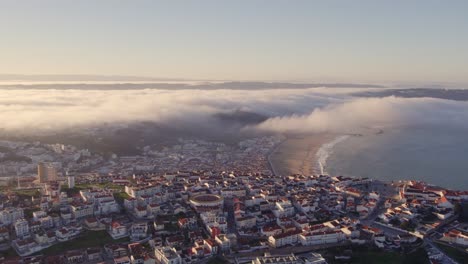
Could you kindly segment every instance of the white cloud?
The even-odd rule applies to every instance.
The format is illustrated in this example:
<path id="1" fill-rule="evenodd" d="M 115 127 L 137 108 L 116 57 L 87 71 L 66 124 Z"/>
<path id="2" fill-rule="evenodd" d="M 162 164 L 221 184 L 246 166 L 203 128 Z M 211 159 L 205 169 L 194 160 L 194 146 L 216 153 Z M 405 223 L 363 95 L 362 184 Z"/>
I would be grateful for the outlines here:
<path id="1" fill-rule="evenodd" d="M 405 125 L 428 124 L 445 125 L 466 126 L 468 119 L 468 103 L 428 98 L 406 98 L 386 97 L 384 98 L 357 98 L 339 103 L 333 103 L 324 107 L 318 108 L 307 114 L 299 115 L 290 115 L 273 117 L 258 125 L 256 129 L 263 131 L 302 133 L 335 132 L 339 133 L 358 132 L 370 127 L 396 126 Z"/>
<path id="2" fill-rule="evenodd" d="M 328 131 L 337 132 L 349 132 L 366 126 L 404 124 L 419 122 L 434 122 L 458 124 L 465 123 L 468 118 L 468 103 L 433 99 L 405 99 L 390 97 L 378 99 L 374 98 L 355 98 L 349 95 L 357 89 L 312 88 L 308 89 L 235 90 L 182 90 L 137 89 L 133 90 L 80 90 L 76 89 L 64 90 L 43 89 L 15 90 L 0 90 L 0 126 L 8 131 L 23 130 L 29 131 L 52 130 L 82 126 L 90 126 L 105 123 L 126 123 L 136 121 L 150 121 L 175 124 L 209 124 L 214 113 L 233 111 L 239 109 L 263 114 L 271 118 L 255 127 L 248 128 L 258 131 L 281 132 L 296 132 L 311 133 Z"/>

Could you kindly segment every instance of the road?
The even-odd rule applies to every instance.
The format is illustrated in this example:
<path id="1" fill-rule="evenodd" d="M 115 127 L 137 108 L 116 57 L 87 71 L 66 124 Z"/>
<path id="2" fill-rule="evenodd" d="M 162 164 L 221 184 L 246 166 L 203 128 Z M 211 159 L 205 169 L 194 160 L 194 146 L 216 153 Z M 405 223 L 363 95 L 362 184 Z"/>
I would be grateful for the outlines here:
<path id="1" fill-rule="evenodd" d="M 345 241 L 339 243 L 321 244 L 323 245 L 304 246 L 298 245 L 294 246 L 290 246 L 279 248 L 268 248 L 254 251 L 250 252 L 234 253 L 229 256 L 230 260 L 237 258 L 248 257 L 252 257 L 263 256 L 264 252 L 268 252 L 272 255 L 288 255 L 292 253 L 297 254 L 307 253 L 310 252 L 322 249 L 344 246 L 350 245 L 350 241 L 345 240 Z"/>
<path id="2" fill-rule="evenodd" d="M 234 206 L 233 199 L 231 198 L 226 198 L 224 203 L 225 207 L 226 212 L 227 210 L 228 215 L 226 220 L 227 220 L 228 229 L 228 233 L 232 233 L 237 234 L 237 229 L 235 221 L 234 210 Z"/>
<path id="3" fill-rule="evenodd" d="M 425 237 L 424 241 L 426 244 L 433 248 L 433 249 L 441 254 L 442 254 L 443 258 L 442 256 L 441 262 L 444 264 L 458 264 L 458 262 L 457 262 L 444 253 L 443 251 L 438 248 L 436 244 L 431 241 L 430 239 L 426 238 Z"/>
<path id="4" fill-rule="evenodd" d="M 270 170 L 273 174 L 273 176 L 279 176 L 275 170 L 275 169 L 272 162 L 271 161 L 271 156 L 278 148 L 281 145 L 287 140 L 285 139 L 282 140 L 282 141 L 275 145 L 267 155 L 268 167 L 269 165 Z"/>

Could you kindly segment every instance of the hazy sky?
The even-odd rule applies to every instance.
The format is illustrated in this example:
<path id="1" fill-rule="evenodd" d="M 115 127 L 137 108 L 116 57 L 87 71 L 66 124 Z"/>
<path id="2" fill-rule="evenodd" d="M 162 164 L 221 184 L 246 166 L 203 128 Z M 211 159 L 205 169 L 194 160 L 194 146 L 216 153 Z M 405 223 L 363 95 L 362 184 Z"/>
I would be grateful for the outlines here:
<path id="1" fill-rule="evenodd" d="M 37 1 L 1 0 L 0 5 L 0 73 L 39 74 L 106 74 L 207 79 L 265 80 L 360 81 L 385 81 L 468 82 L 468 1 L 375 1 L 222 1 L 87 1 L 45 0 Z"/>

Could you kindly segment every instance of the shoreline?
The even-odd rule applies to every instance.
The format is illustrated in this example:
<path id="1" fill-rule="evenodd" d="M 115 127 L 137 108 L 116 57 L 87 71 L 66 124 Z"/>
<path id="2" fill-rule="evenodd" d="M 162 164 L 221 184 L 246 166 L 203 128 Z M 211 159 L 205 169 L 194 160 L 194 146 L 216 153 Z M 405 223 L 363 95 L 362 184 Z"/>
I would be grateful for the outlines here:
<path id="1" fill-rule="evenodd" d="M 268 163 L 273 174 L 277 176 L 286 176 L 295 174 L 310 175 L 319 175 L 322 171 L 322 166 L 324 174 L 331 175 L 327 169 L 328 158 L 333 154 L 334 148 L 337 144 L 350 139 L 356 136 L 362 136 L 362 134 L 316 134 L 314 135 L 288 136 L 276 146 L 268 155 Z M 347 177 L 360 178 L 367 177 L 376 182 L 386 183 L 390 184 L 408 182 L 412 181 L 417 182 L 422 182 L 428 185 L 456 191 L 464 191 L 466 188 L 442 184 L 428 179 L 412 177 L 386 178 L 382 177 L 354 174 L 348 173 L 343 174 Z M 373 134 L 378 135 L 384 133 L 379 131 Z"/>
<path id="2" fill-rule="evenodd" d="M 321 145 L 319 149 L 317 150 L 316 155 L 316 159 L 315 164 L 317 172 L 318 171 L 323 175 L 328 174 L 328 172 L 326 171 L 328 159 L 333 152 L 334 147 L 339 143 L 344 141 L 351 137 L 351 135 L 337 135 L 333 140 Z"/>
<path id="3" fill-rule="evenodd" d="M 317 165 L 318 163 L 318 158 L 317 153 L 323 146 L 335 141 L 337 137 L 341 137 L 344 135 L 328 134 L 322 133 L 324 134 L 305 135 L 297 136 L 299 135 L 289 136 L 275 147 L 268 156 L 268 161 L 271 169 L 274 174 L 280 176 L 295 174 L 305 174 L 303 175 L 319 174 L 320 170 Z"/>

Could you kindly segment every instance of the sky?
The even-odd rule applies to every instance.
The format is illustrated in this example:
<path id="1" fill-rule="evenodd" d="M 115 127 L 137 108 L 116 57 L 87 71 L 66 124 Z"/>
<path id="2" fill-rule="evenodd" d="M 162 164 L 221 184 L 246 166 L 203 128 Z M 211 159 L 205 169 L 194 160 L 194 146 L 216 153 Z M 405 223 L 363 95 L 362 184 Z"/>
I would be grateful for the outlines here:
<path id="1" fill-rule="evenodd" d="M 370 82 L 451 82 L 468 83 L 468 1 L 397 0 L 393 1 L 366 0 L 346 1 L 261 1 L 257 0 L 233 1 L 177 1 L 43 0 L 39 1 L 1 0 L 0 5 L 0 74 L 80 74 L 123 75 L 210 80 L 260 80 Z"/>

